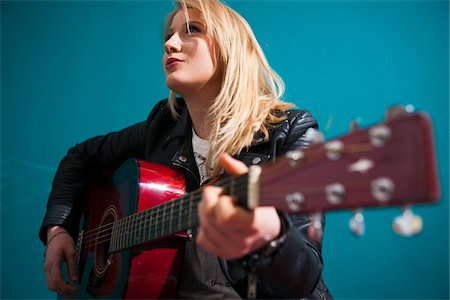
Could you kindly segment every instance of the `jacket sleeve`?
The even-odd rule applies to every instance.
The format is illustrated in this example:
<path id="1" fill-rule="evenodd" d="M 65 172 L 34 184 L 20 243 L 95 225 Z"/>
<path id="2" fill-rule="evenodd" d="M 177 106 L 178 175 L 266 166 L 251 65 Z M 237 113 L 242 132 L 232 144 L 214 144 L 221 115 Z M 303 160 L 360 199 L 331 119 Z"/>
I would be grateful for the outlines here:
<path id="1" fill-rule="evenodd" d="M 54 178 L 47 206 L 47 210 L 40 229 L 39 236 L 44 245 L 47 239 L 46 233 L 49 226 L 54 225 L 64 226 L 75 240 L 78 233 L 79 223 L 83 209 L 87 185 L 91 177 L 100 172 L 112 173 L 116 169 L 126 160 L 132 157 L 139 158 L 143 156 L 145 152 L 147 128 L 157 112 L 165 101 L 161 101 L 154 108 L 146 121 L 131 126 L 119 131 L 100 136 L 94 137 L 76 145 L 70 149 L 61 161 Z"/>
<path id="2" fill-rule="evenodd" d="M 255 273 L 257 280 L 257 298 L 300 298 L 310 296 L 320 280 L 323 266 L 321 254 L 321 242 L 314 241 L 309 238 L 307 232 L 312 223 L 309 215 L 301 215 L 295 216 L 279 212 L 280 217 L 284 219 L 285 229 L 285 239 L 277 249 L 268 256 L 263 255 L 258 252 L 251 254 L 243 259 L 241 263 L 247 270 Z M 310 128 L 317 129 L 318 124 L 308 111 L 296 110 L 289 112 L 287 120 L 277 129 L 273 131 L 271 144 L 277 146 L 274 154 L 281 155 L 288 151 L 309 146 L 309 141 L 306 133 Z"/>

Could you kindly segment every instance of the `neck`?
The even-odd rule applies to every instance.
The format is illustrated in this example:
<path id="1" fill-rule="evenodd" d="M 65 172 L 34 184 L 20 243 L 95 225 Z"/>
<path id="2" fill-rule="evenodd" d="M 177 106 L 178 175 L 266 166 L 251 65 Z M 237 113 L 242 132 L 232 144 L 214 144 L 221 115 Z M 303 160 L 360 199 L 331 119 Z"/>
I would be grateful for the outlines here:
<path id="1" fill-rule="evenodd" d="M 209 114 L 209 109 L 211 105 L 216 97 L 218 93 L 217 89 L 205 88 L 195 91 L 191 93 L 185 93 L 188 95 L 183 95 L 191 118 L 193 127 L 196 133 L 200 138 L 208 140 L 210 135 L 211 122 Z"/>
<path id="2" fill-rule="evenodd" d="M 197 136 L 203 139 L 208 140 L 210 131 L 209 129 L 210 127 L 210 123 L 208 115 L 208 108 L 206 107 L 196 107 L 192 107 L 188 104 L 188 108 L 190 116 L 192 121 L 192 125 Z"/>

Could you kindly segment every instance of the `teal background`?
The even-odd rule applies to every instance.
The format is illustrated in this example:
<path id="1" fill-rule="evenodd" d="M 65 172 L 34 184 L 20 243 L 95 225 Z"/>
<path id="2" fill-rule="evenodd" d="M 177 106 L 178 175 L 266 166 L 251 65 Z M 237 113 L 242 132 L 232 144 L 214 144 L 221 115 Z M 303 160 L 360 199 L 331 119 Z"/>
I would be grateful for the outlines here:
<path id="1" fill-rule="evenodd" d="M 449 176 L 449 3 L 445 1 L 229 1 L 230 5 L 248 20 L 274 69 L 284 78 L 287 88 L 286 98 L 315 114 L 327 138 L 346 133 L 351 120 L 358 119 L 363 127 L 381 121 L 386 108 L 395 104 L 412 104 L 418 110 L 427 111 L 432 118 L 435 130 L 442 198 L 436 205 L 420 205 L 414 210 L 424 219 L 424 232 L 413 238 L 398 237 L 391 231 L 391 221 L 401 211 L 397 208 L 370 210 L 365 213 L 367 231 L 364 237 L 354 238 L 347 229 L 351 212 L 328 213 L 323 255 L 325 262 L 324 277 L 336 299 L 449 299 Z M 43 268 L 43 247 L 37 236 L 54 172 L 60 160 L 70 146 L 89 137 L 119 129 L 144 119 L 156 101 L 167 96 L 161 64 L 161 32 L 163 16 L 173 7 L 170 1 L 82 1 L 78 2 L 58 1 L 1 1 L 1 298 L 54 298 L 54 294 L 46 290 Z"/>

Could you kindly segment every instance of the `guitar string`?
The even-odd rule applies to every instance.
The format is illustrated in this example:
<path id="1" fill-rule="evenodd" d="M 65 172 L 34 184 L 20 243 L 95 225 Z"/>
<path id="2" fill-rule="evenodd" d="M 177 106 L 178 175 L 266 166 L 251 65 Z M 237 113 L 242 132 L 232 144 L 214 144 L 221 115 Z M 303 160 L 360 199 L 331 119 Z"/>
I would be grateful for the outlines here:
<path id="1" fill-rule="evenodd" d="M 150 230 L 155 232 L 159 230 L 162 233 L 172 225 L 170 223 L 168 227 L 163 225 L 171 220 L 169 219 L 165 220 L 165 215 L 160 213 L 162 211 L 155 210 L 151 212 L 149 217 L 148 213 L 141 218 L 139 218 L 140 223 L 134 222 L 128 222 L 127 226 L 123 227 L 128 231 L 119 234 L 129 236 L 141 231 L 141 225 L 146 222 L 142 220 L 147 220 L 149 224 L 154 226 Z M 186 225 L 190 223 L 195 223 L 191 220 L 196 220 L 197 211 L 197 205 L 200 199 L 194 199 L 195 201 L 189 202 L 190 210 L 179 208 L 188 206 L 180 202 L 173 205 L 172 215 L 180 215 L 181 213 L 182 218 L 180 218 L 179 223 L 185 221 Z M 109 237 L 111 232 L 107 230 L 106 235 L 98 237 L 99 238 Z M 193 216 L 186 222 L 185 215 L 189 216 Z M 93 236 L 95 241 L 96 237 Z M 93 241 L 91 239 L 89 242 Z M 194 214 L 191 213 L 194 212 Z"/>
<path id="2" fill-rule="evenodd" d="M 158 237 L 164 236 L 163 232 L 167 230 L 168 234 L 172 234 L 179 231 L 169 232 L 170 226 L 163 224 L 168 221 L 162 222 L 163 215 L 157 214 L 155 222 L 149 222 L 148 233 L 149 237 L 149 241 Z M 111 235 L 109 231 L 109 233 L 90 241 L 90 244 L 85 247 L 96 245 L 102 243 L 108 242 Z M 178 223 L 187 224 L 190 222 L 197 221 L 197 214 L 196 209 L 194 214 L 183 215 L 183 218 Z M 140 224 L 132 224 L 127 232 L 124 233 L 125 235 L 130 236 L 141 232 Z M 323 188 L 312 189 L 312 187 L 307 195 L 311 196 L 323 193 Z M 367 185 L 352 185 L 352 188 L 356 189 L 358 188 L 363 189 L 367 189 Z M 282 194 L 278 193 L 270 193 L 267 195 L 271 195 L 274 197 L 285 196 L 285 193 Z M 187 229 L 185 228 L 180 228 L 180 230 Z M 198 205 L 197 201 L 194 205 Z M 146 242 L 145 240 L 140 242 Z M 158 232 L 160 233 L 158 236 Z"/>
<path id="3" fill-rule="evenodd" d="M 187 198 L 187 196 L 192 195 L 198 194 L 202 191 L 198 190 L 195 191 L 190 193 L 191 194 L 181 196 L 177 198 L 175 198 L 167 202 L 162 203 L 145 210 L 134 213 L 115 221 L 130 219 L 136 216 L 137 215 L 143 214 L 153 210 L 159 209 L 159 208 L 164 206 L 168 203 L 172 201 L 183 200 L 183 198 Z M 98 227 L 84 232 L 85 235 L 96 234 L 100 231 L 105 227 L 112 223 L 107 223 L 109 224 L 103 225 Z"/>
<path id="4" fill-rule="evenodd" d="M 159 211 L 155 210 L 149 214 L 146 210 L 146 214 L 136 220 L 132 220 L 134 216 L 133 216 L 127 220 L 131 222 L 125 222 L 127 226 L 124 226 L 115 237 L 117 239 L 122 239 L 125 235 L 127 239 L 131 239 L 133 235 L 140 241 L 145 235 L 146 227 L 142 228 L 142 224 L 153 226 L 155 227 L 147 228 L 148 236 L 156 237 L 163 236 L 165 231 L 169 234 L 176 232 L 172 230 L 174 222 L 170 222 L 170 218 L 165 220 L 166 213 L 161 215 Z M 163 206 L 165 211 L 170 203 L 171 215 L 178 214 L 178 226 L 175 224 L 175 228 L 183 229 L 180 225 L 180 223 L 186 222 L 186 217 L 181 212 L 182 203 L 177 203 L 167 202 L 168 205 Z M 93 240 L 87 241 L 87 247 L 92 246 L 92 242 L 100 243 L 104 242 L 110 238 L 112 233 L 111 234 L 110 228 L 107 228 L 105 236 L 98 236 L 100 235 L 93 236 Z M 265 196 L 270 195 L 274 195 L 272 197 L 285 196 L 285 193 L 282 194 L 272 193 L 280 191 L 278 187 L 273 189 L 269 189 L 265 191 Z M 312 194 L 315 189 L 309 189 L 307 190 L 303 190 L 303 193 Z M 194 223 L 192 221 L 193 217 L 191 217 L 187 222 Z M 194 203 L 195 205 L 194 209 L 196 210 L 197 203 Z M 159 227 L 160 235 L 157 235 Z M 113 227 L 112 223 L 110 226 L 105 227 Z M 187 225 L 183 226 L 187 228 Z M 128 230 L 125 233 L 124 230 Z M 195 213 L 194 217 L 196 217 Z"/>
<path id="5" fill-rule="evenodd" d="M 146 222 L 134 223 L 127 227 L 127 231 L 121 233 L 116 237 L 127 237 L 129 240 L 131 236 L 142 232 L 142 224 L 151 226 L 143 228 L 147 228 L 148 236 L 154 238 L 165 235 L 162 233 L 172 227 L 181 228 L 173 232 L 167 231 L 169 235 L 170 234 L 180 231 L 189 227 L 187 224 L 195 224 L 196 225 L 197 218 L 196 205 L 199 203 L 194 203 L 194 208 L 195 213 L 191 214 L 184 212 L 179 220 L 179 225 L 172 226 L 172 224 L 167 225 L 164 223 L 170 222 L 170 220 L 163 221 L 164 215 L 156 213 L 156 215 L 152 217 Z M 90 240 L 86 247 L 88 247 L 100 243 L 108 241 L 111 236 L 111 232 L 109 231 L 104 235 Z M 187 225 L 180 227 L 183 224 Z M 157 235 L 158 231 L 161 234 Z M 145 234 L 142 236 L 145 238 Z"/>
<path id="6" fill-rule="evenodd" d="M 307 167 L 323 159 L 327 155 L 325 154 L 326 150 L 322 147 L 313 152 L 307 154 L 308 155 L 298 161 L 298 164 L 290 168 L 302 168 L 302 172 Z M 272 165 L 267 166 L 265 170 L 270 170 L 270 172 L 265 172 L 263 180 L 266 182 L 270 182 L 275 179 L 280 177 L 276 171 L 285 170 L 287 163 L 290 167 L 290 160 L 285 156 L 280 159 L 285 161 Z M 373 146 L 369 143 L 360 143 L 356 144 L 345 145 L 345 146 L 341 153 L 342 158 L 345 154 L 349 154 L 371 152 L 373 151 Z M 312 150 L 316 150 L 313 148 L 309 148 L 299 151 Z"/>
<path id="7" fill-rule="evenodd" d="M 360 144 L 346 145 L 343 154 L 347 153 L 360 152 L 364 149 L 365 150 L 369 150 L 373 148 L 370 144 L 366 143 L 364 144 Z M 324 157 L 320 153 L 316 153 L 312 152 L 308 157 L 308 161 L 304 164 L 301 164 L 301 168 L 318 161 L 314 159 L 318 156 Z M 277 171 L 286 167 L 279 164 L 272 166 L 271 171 Z M 234 178 L 238 179 L 239 175 L 235 177 L 228 177 L 224 179 L 222 184 L 226 184 Z M 267 181 L 272 181 L 270 180 L 274 178 L 270 176 L 276 172 L 271 172 L 271 174 L 265 174 L 265 180 L 267 177 Z M 85 234 L 89 234 L 92 231 L 100 230 L 102 226 L 97 228 L 90 231 L 85 232 Z M 199 189 L 189 194 L 195 194 L 201 192 L 201 189 Z M 175 199 L 174 200 L 182 198 L 188 195 L 185 195 Z M 278 176 L 277 174 L 273 176 Z M 159 205 L 164 205 L 164 203 Z M 128 216 L 131 217 L 132 215 Z"/>
<path id="8" fill-rule="evenodd" d="M 99 235 L 102 229 L 107 233 L 106 238 L 111 236 L 109 227 L 113 227 L 113 223 L 115 223 L 120 220 L 117 221 L 104 225 L 90 231 L 84 233 L 86 238 L 90 237 L 95 233 L 94 240 L 98 240 L 104 237 Z M 371 144 L 366 143 L 362 144 L 346 145 L 345 150 L 343 154 L 347 153 L 360 152 L 371 150 L 373 148 Z M 116 236 L 116 238 L 120 238 L 124 235 L 129 235 L 140 231 L 140 229 L 136 230 L 135 226 L 140 228 L 140 224 L 132 224 L 129 229 L 133 230 Z M 300 166 L 304 167 L 315 162 L 318 156 L 324 156 L 317 154 L 308 156 L 308 162 Z M 159 207 L 164 207 L 165 210 L 170 203 L 173 215 L 174 204 L 170 201 L 157 206 L 150 209 L 151 210 L 155 209 L 155 210 Z M 121 220 L 127 219 L 130 220 L 138 215 L 143 213 L 147 215 L 149 210 L 145 210 L 147 211 L 138 212 L 127 217 L 120 219 Z M 223 185 L 231 182 L 235 179 L 239 179 L 239 176 L 235 177 L 228 177 L 221 181 Z M 284 166 L 280 166 L 274 165 L 271 170 L 273 175 L 276 169 L 284 168 Z M 160 220 L 162 222 L 155 222 L 156 229 L 160 225 L 164 225 L 167 221 Z M 165 216 L 158 213 L 154 217 L 164 219 Z M 197 190 L 188 195 L 195 195 L 201 192 L 201 189 Z M 187 195 L 174 199 L 174 201 L 179 200 L 183 200 Z M 269 182 L 272 178 L 268 175 L 269 176 L 265 176 L 265 180 Z M 167 227 L 161 227 L 161 232 L 168 228 Z M 88 239 L 88 245 L 91 245 L 91 241 Z M 151 213 L 150 219 L 152 219 L 152 215 L 156 214 L 155 213 Z M 242 184 L 246 184 L 245 188 L 247 188 L 247 183 L 245 182 Z M 179 213 L 179 211 L 175 209 L 175 213 Z M 265 190 L 265 193 L 271 191 L 269 190 Z M 170 223 L 168 227 L 169 229 L 172 224 Z M 236 186 L 235 189 L 240 187 L 241 186 Z M 178 203 L 177 208 L 180 206 Z M 238 185 L 242 185 L 239 182 Z M 242 192 L 246 190 L 241 190 Z"/>
<path id="9" fill-rule="evenodd" d="M 165 210 L 167 206 L 172 205 L 172 201 L 183 204 L 182 202 L 188 198 L 193 198 L 197 197 L 201 194 L 202 190 L 200 189 L 189 194 L 169 201 L 158 205 L 144 211 L 137 212 L 121 219 L 125 222 L 130 221 L 136 216 L 151 213 L 151 215 L 160 215 L 159 211 L 162 206 Z M 100 226 L 94 229 L 84 232 L 83 235 L 84 236 L 83 241 L 88 238 L 95 236 L 96 239 L 99 233 L 110 232 L 110 228 L 109 227 L 113 226 L 112 223 L 116 223 L 118 220 L 117 221 L 109 223 L 105 225 Z M 234 177 L 228 177 L 217 183 L 222 185 L 226 185 L 233 181 L 237 182 L 236 181 L 240 179 L 246 179 L 246 176 L 238 176 Z M 180 213 L 177 209 L 174 213 Z M 237 184 L 242 185 L 241 182 Z M 160 225 L 159 223 L 154 225 Z M 246 184 L 246 182 L 243 183 Z"/>
<path id="10" fill-rule="evenodd" d="M 139 238 L 145 237 L 145 228 L 147 228 L 149 238 L 147 239 L 151 241 L 151 237 L 155 238 L 160 236 L 164 236 L 163 232 L 165 231 L 169 234 L 175 233 L 188 227 L 188 222 L 195 223 L 191 220 L 197 221 L 197 215 L 195 209 L 193 214 L 187 214 L 185 213 L 181 214 L 181 218 L 178 219 L 178 226 L 174 225 L 177 230 L 172 230 L 169 228 L 173 227 L 173 222 L 169 222 L 171 220 L 163 221 L 164 215 L 157 214 L 149 219 L 148 222 L 141 222 L 137 224 L 134 223 L 129 226 L 128 231 L 124 233 L 128 236 L 142 232 L 142 224 L 150 226 L 144 227 L 144 234 L 140 235 Z M 89 246 L 92 246 L 92 242 L 102 243 L 109 240 L 110 234 L 108 234 L 90 241 Z M 281 195 L 285 196 L 285 194 L 273 193 L 268 192 L 269 197 L 277 197 Z M 319 191 L 310 189 L 312 191 L 308 191 L 310 197 Z M 359 188 L 368 188 L 364 185 L 359 185 Z M 353 190 L 357 188 L 357 185 L 352 185 Z M 180 214 L 180 211 L 175 211 L 179 214 Z M 158 227 L 160 233 L 158 236 Z M 194 208 L 196 209 L 197 201 Z M 182 227 L 181 224 L 186 224 Z M 188 221 L 185 220 L 187 216 Z M 168 222 L 170 224 L 164 224 Z M 118 237 L 120 237 L 121 233 Z"/>
<path id="11" fill-rule="evenodd" d="M 182 229 L 188 228 L 189 223 L 197 225 L 196 220 L 197 222 L 197 205 L 199 201 L 199 197 L 193 203 L 195 207 L 192 208 L 192 202 L 189 203 L 191 207 L 187 216 L 190 217 L 187 222 L 185 217 L 187 210 L 185 209 L 179 209 L 182 207 L 187 207 L 182 203 L 173 204 L 172 215 L 176 215 L 181 216 L 178 223 L 185 222 L 186 225 Z M 165 220 L 165 214 L 161 215 L 159 211 L 154 211 L 156 212 L 151 212 L 149 223 L 154 226 L 148 231 L 153 230 L 148 234 L 152 234 L 159 230 L 161 234 L 169 228 L 169 234 L 170 232 L 170 227 L 173 227 L 171 220 Z M 139 218 L 140 223 L 129 223 L 126 227 L 127 232 L 124 233 L 127 237 L 143 230 L 141 227 L 143 218 Z M 89 240 L 89 245 L 92 245 L 92 241 L 99 238 L 98 236 L 93 236 L 92 235 L 93 239 Z M 110 236 L 110 231 L 107 231 L 105 236 L 101 236 L 100 238 L 106 237 L 109 238 Z M 192 209 L 195 212 L 192 215 Z M 148 219 L 148 213 L 145 219 Z M 169 225 L 165 225 L 168 221 Z M 176 226 L 181 228 L 180 225 Z M 171 203 L 169 201 L 167 204 Z"/>

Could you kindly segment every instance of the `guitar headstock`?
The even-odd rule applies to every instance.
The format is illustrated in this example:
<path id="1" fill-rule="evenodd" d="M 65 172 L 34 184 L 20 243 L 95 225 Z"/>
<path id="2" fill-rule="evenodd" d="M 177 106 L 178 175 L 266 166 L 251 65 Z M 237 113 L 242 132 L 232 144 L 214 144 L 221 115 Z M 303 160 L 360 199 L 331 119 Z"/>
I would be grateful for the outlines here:
<path id="1" fill-rule="evenodd" d="M 353 124 L 349 134 L 327 141 L 320 141 L 320 138 L 314 137 L 318 141 L 307 149 L 292 151 L 273 164 L 269 164 L 260 171 L 260 193 L 259 205 L 269 205 L 290 213 L 299 214 L 348 209 L 355 211 L 355 215 L 349 224 L 355 234 L 362 233 L 364 229 L 363 217 L 360 212 L 363 207 L 375 207 L 400 206 L 405 210 L 402 217 L 394 222 L 394 230 L 404 235 L 412 235 L 421 230 L 421 219 L 412 213 L 409 207 L 414 204 L 432 202 L 436 201 L 440 195 L 436 165 L 434 142 L 431 122 L 427 114 L 412 112 L 402 107 L 394 107 L 388 111 L 384 121 L 368 128 L 363 129 Z"/>

